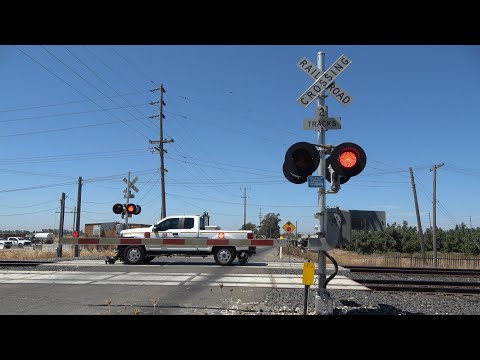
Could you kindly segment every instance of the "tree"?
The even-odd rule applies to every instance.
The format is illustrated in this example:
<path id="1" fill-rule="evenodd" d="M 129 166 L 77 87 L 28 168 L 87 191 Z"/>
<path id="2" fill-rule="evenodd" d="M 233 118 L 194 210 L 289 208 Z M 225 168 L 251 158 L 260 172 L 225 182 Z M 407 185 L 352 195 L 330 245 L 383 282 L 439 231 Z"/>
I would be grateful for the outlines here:
<path id="1" fill-rule="evenodd" d="M 256 225 L 252 223 L 249 222 L 242 226 L 240 230 L 253 230 L 253 232 L 254 234 L 258 234 L 258 230 Z"/>
<path id="2" fill-rule="evenodd" d="M 264 217 L 262 221 L 260 230 L 258 232 L 259 235 L 263 235 L 267 238 L 279 238 L 280 236 L 280 228 L 279 224 L 281 220 L 280 217 L 279 219 L 280 214 L 269 213 L 264 216 Z"/>

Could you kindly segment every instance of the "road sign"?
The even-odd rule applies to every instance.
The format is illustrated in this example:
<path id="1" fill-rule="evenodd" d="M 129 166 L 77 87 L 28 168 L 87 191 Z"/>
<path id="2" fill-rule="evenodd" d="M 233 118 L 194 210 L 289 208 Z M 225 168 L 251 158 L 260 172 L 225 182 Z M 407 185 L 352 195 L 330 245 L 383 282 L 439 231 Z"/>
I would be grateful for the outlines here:
<path id="1" fill-rule="evenodd" d="M 343 105 L 347 107 L 352 101 L 352 97 L 335 82 L 333 82 L 325 89 L 330 92 L 333 97 Z M 297 64 L 297 66 L 313 79 L 317 81 L 322 73 L 318 67 L 314 64 L 304 57 Z"/>
<path id="2" fill-rule="evenodd" d="M 123 180 L 126 184 L 130 186 L 130 188 L 136 192 L 140 191 L 139 190 L 134 184 L 138 179 L 137 175 L 131 182 L 130 180 L 130 185 L 125 177 Z M 127 189 L 124 189 L 124 193 L 126 194 L 127 193 Z M 130 195 L 131 198 L 133 198 L 133 195 Z"/>
<path id="3" fill-rule="evenodd" d="M 289 234 L 294 231 L 296 227 L 295 226 L 294 224 L 289 221 L 287 221 L 283 226 L 282 228 Z"/>
<path id="4" fill-rule="evenodd" d="M 304 119 L 304 121 L 303 126 L 304 130 L 322 130 L 322 128 L 326 130 L 342 129 L 341 128 L 341 118 L 339 117 L 328 118 L 322 117 L 324 118 L 310 119 Z"/>
<path id="5" fill-rule="evenodd" d="M 129 199 L 130 197 L 130 199 L 135 197 L 133 193 L 132 195 L 131 192 L 128 196 Z M 127 194 L 124 194 L 124 198 L 127 198 Z"/>
<path id="6" fill-rule="evenodd" d="M 305 108 L 309 106 L 345 69 L 351 64 L 351 61 L 347 56 L 343 55 L 332 65 L 297 99 L 297 102 L 304 106 Z"/>
<path id="7" fill-rule="evenodd" d="M 324 117 L 328 117 L 328 107 L 323 105 L 320 105 L 316 108 L 315 113 L 318 118 Z"/>
<path id="8" fill-rule="evenodd" d="M 322 176 L 308 176 L 307 179 L 308 183 L 308 187 L 324 188 L 325 186 L 324 177 Z"/>
<path id="9" fill-rule="evenodd" d="M 135 185 L 131 184 L 130 187 L 132 189 L 136 192 L 140 191 L 139 190 Z"/>
<path id="10" fill-rule="evenodd" d="M 328 107 L 324 105 L 319 105 L 315 111 L 317 118 L 311 119 L 304 119 L 304 130 L 322 130 L 322 129 L 326 130 L 341 129 L 341 118 L 337 117 L 332 118 L 328 117 Z"/>

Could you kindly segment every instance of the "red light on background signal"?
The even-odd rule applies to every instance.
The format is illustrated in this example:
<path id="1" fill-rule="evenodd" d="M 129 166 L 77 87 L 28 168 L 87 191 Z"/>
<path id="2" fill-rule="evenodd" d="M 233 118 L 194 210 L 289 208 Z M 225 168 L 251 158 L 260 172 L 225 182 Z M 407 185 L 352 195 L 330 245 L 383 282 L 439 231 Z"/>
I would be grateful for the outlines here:
<path id="1" fill-rule="evenodd" d="M 127 212 L 132 213 L 134 213 L 136 209 L 135 206 L 136 205 L 128 205 L 127 208 Z"/>
<path id="2" fill-rule="evenodd" d="M 73 234 L 73 238 L 78 238 L 79 236 L 79 232 L 78 231 L 74 231 Z"/>
<path id="3" fill-rule="evenodd" d="M 349 150 L 342 152 L 342 153 L 339 157 L 339 161 L 341 165 L 345 168 L 352 168 L 356 165 L 358 161 L 358 157 L 356 153 L 350 150 Z"/>

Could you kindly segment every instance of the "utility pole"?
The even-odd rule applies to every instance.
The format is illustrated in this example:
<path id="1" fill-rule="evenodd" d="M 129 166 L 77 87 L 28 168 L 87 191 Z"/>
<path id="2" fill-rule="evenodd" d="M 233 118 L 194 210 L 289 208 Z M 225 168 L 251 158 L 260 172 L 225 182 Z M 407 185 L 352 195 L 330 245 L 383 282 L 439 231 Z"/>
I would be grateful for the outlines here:
<path id="1" fill-rule="evenodd" d="M 472 230 L 472 224 L 471 215 L 470 218 L 470 227 Z"/>
<path id="2" fill-rule="evenodd" d="M 262 220 L 261 212 L 261 208 L 260 207 L 259 218 L 259 226 L 261 226 Z"/>
<path id="3" fill-rule="evenodd" d="M 244 197 L 243 195 L 244 203 L 244 223 L 243 227 L 245 230 L 246 224 L 246 187 L 242 188 L 244 189 Z M 241 191 L 241 188 L 240 189 Z"/>
<path id="4" fill-rule="evenodd" d="M 164 173 L 169 171 L 164 167 L 164 152 L 168 152 L 164 148 L 164 143 L 174 143 L 174 139 L 166 140 L 163 137 L 163 119 L 165 119 L 163 108 L 166 104 L 163 99 L 163 94 L 167 92 L 161 83 L 160 88 L 151 90 L 151 92 L 160 90 L 159 112 L 160 111 L 159 115 L 150 116 L 150 118 L 159 117 L 160 121 L 160 141 L 149 141 L 150 144 L 158 144 L 160 147 L 153 147 L 160 153 L 160 164 L 161 186 L 162 203 L 161 206 L 161 218 L 166 218 L 166 211 L 165 188 L 165 177 Z M 149 104 L 154 105 L 158 102 L 152 102 Z"/>
<path id="5" fill-rule="evenodd" d="M 62 245 L 60 241 L 61 238 L 63 238 L 64 222 L 65 202 L 65 193 L 62 192 L 61 198 L 60 201 L 60 211 L 59 230 L 58 234 L 59 240 L 59 241 L 57 249 L 57 257 L 62 257 Z"/>
<path id="6" fill-rule="evenodd" d="M 81 203 L 82 183 L 82 177 L 79 177 L 78 183 L 77 204 L 77 208 L 76 206 L 77 211 L 76 216 L 76 230 L 80 235 L 80 223 Z M 80 253 L 79 249 L 79 245 L 75 245 L 74 250 L 74 257 L 79 257 Z"/>
<path id="7" fill-rule="evenodd" d="M 424 236 L 422 228 L 420 215 L 418 203 L 416 190 L 414 178 L 413 173 L 413 168 L 411 167 L 409 168 L 410 172 L 411 180 L 414 197 L 415 206 L 416 210 L 417 223 L 418 227 L 420 244 L 421 248 L 421 254 L 422 258 L 425 258 L 425 253 Z"/>
<path id="8" fill-rule="evenodd" d="M 444 165 L 443 161 L 441 164 L 435 165 L 434 164 L 433 169 L 430 170 L 433 171 L 433 226 L 432 230 L 433 246 L 433 252 L 434 266 L 436 269 L 437 265 L 437 259 L 436 238 L 436 176 L 437 168 L 438 168 Z"/>
<path id="9" fill-rule="evenodd" d="M 429 225 L 431 231 L 432 229 L 432 225 L 430 212 L 428 213 L 429 215 Z"/>

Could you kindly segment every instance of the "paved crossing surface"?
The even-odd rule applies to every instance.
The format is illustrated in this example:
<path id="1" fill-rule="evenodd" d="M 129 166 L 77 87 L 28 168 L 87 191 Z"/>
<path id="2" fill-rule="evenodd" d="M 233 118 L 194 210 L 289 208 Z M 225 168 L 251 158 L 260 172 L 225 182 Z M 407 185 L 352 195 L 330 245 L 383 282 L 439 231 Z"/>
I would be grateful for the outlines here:
<path id="1" fill-rule="evenodd" d="M 195 272 L 191 271 L 183 272 L 163 272 L 171 265 L 159 266 L 156 272 L 116 271 L 20 271 L 14 271 L 0 272 L 0 284 L 33 284 L 118 285 L 153 286 L 189 286 L 193 285 L 214 286 L 245 287 L 282 288 L 298 289 L 303 288 L 301 273 L 288 274 L 260 273 L 255 272 L 258 268 L 303 270 L 303 263 L 272 263 L 262 266 L 253 265 L 241 267 L 237 267 L 235 273 L 216 273 L 205 271 Z M 367 288 L 342 275 L 337 275 L 328 285 L 327 289 L 369 290 Z M 99 260 L 73 260 L 48 265 L 53 268 L 69 265 L 85 267 L 109 267 Z M 212 266 L 199 264 L 193 267 L 204 269 Z M 144 268 L 153 269 L 152 265 L 143 265 Z"/>

